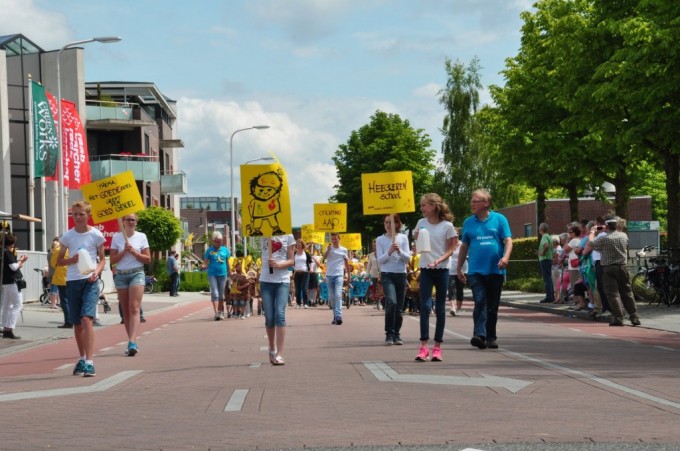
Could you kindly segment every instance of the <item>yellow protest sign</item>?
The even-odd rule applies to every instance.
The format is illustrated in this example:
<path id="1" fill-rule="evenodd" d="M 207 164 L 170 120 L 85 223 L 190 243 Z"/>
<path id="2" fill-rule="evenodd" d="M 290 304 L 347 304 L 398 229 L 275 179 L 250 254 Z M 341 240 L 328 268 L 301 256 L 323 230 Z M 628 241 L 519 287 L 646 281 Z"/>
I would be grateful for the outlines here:
<path id="1" fill-rule="evenodd" d="M 81 189 L 85 200 L 91 204 L 93 222 L 97 224 L 124 216 L 144 209 L 145 207 L 139 191 L 132 171 L 127 171 L 111 177 L 103 179 L 87 184 L 82 185 Z"/>
<path id="2" fill-rule="evenodd" d="M 286 172 L 281 164 L 277 161 L 276 163 L 260 165 L 241 165 L 241 190 L 243 199 L 241 212 L 245 236 L 263 236 L 267 237 L 292 233 L 292 225 L 289 188 Z"/>
<path id="3" fill-rule="evenodd" d="M 330 203 L 328 204 L 314 204 L 314 229 L 318 232 L 345 232 L 347 227 L 347 223 L 346 219 L 347 215 L 347 203 Z"/>
<path id="4" fill-rule="evenodd" d="M 302 240 L 306 243 L 313 243 L 320 244 L 324 242 L 325 234 L 324 232 L 316 232 L 314 229 L 314 224 L 305 224 L 301 226 L 301 236 Z"/>
<path id="5" fill-rule="evenodd" d="M 349 250 L 362 250 L 361 233 L 346 233 L 344 234 L 340 234 L 340 241 L 341 245 Z"/>
<path id="6" fill-rule="evenodd" d="M 396 172 L 367 173 L 361 175 L 362 183 L 362 189 L 363 211 L 365 215 L 386 214 L 394 213 L 411 212 L 415 211 L 415 204 L 411 170 Z"/>

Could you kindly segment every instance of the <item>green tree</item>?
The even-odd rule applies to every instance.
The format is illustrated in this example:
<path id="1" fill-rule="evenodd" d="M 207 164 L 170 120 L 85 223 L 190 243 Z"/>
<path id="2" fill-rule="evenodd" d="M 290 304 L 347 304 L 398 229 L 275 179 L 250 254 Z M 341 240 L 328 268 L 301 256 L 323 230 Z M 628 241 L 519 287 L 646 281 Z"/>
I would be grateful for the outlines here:
<path id="1" fill-rule="evenodd" d="M 384 232 L 382 218 L 377 215 L 364 216 L 363 212 L 361 174 L 366 173 L 412 171 L 415 198 L 417 204 L 420 197 L 430 189 L 432 181 L 433 159 L 436 152 L 430 148 L 431 141 L 428 135 L 421 129 L 414 129 L 408 120 L 401 119 L 398 115 L 377 111 L 371 117 L 371 121 L 358 130 L 352 131 L 346 144 L 341 144 L 333 156 L 338 178 L 337 193 L 331 198 L 331 202 L 347 203 L 347 214 L 348 232 L 362 232 L 364 243 Z M 415 213 L 400 214 L 403 224 L 413 226 L 421 214 Z"/>
<path id="2" fill-rule="evenodd" d="M 163 208 L 151 206 L 137 213 L 138 217 L 138 221 L 137 226 L 138 230 L 146 234 L 149 244 L 150 249 L 154 252 L 161 252 L 171 249 L 182 236 L 183 232 L 179 219 L 174 216 L 172 212 Z"/>

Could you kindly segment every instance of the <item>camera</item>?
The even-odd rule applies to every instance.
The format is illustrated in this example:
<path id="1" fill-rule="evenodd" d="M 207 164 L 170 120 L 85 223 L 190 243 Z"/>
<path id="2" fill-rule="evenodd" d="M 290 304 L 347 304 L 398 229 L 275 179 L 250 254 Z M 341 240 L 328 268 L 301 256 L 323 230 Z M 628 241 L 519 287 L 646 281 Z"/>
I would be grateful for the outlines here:
<path id="1" fill-rule="evenodd" d="M 602 226 L 596 226 L 596 230 L 599 231 L 601 231 L 605 228 Z"/>

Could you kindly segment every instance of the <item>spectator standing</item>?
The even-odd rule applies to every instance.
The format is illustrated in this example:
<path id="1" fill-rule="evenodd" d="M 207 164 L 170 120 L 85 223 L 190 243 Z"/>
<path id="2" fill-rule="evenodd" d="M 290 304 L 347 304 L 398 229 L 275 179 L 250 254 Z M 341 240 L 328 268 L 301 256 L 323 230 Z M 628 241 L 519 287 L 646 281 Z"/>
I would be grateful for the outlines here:
<path id="1" fill-rule="evenodd" d="M 596 250 L 592 250 L 592 258 L 595 269 L 597 293 L 599 294 L 601 309 L 599 316 L 607 312 L 612 312 L 608 302 L 604 286 L 603 272 L 601 262 L 601 253 Z M 596 231 L 596 235 L 595 240 L 601 239 L 607 235 L 605 221 L 602 216 L 598 216 L 595 221 Z"/>
<path id="2" fill-rule="evenodd" d="M 552 237 L 548 232 L 548 224 L 542 222 L 539 226 L 540 242 L 539 240 L 538 256 L 540 272 L 543 280 L 546 296 L 539 303 L 554 303 L 555 299 L 554 294 L 554 290 L 552 278 L 552 268 L 554 247 L 553 244 Z"/>
<path id="3" fill-rule="evenodd" d="M 488 348 L 497 349 L 497 324 L 499 303 L 507 267 L 512 250 L 512 239 L 508 220 L 501 214 L 491 210 L 492 197 L 487 190 L 480 189 L 473 192 L 471 198 L 471 216 L 466 219 L 463 226 L 462 238 L 463 244 L 460 252 L 457 271 L 458 278 L 469 283 L 475 305 L 473 313 L 474 328 L 471 345 L 483 349 Z M 468 275 L 463 274 L 462 262 L 468 256 Z"/>
<path id="4" fill-rule="evenodd" d="M 376 240 L 373 240 L 372 245 L 372 252 L 368 254 L 367 263 L 365 268 L 370 280 L 373 293 L 375 294 L 380 280 L 380 275 L 381 271 L 379 263 L 377 257 L 377 247 Z M 376 305 L 373 307 L 379 309 L 380 302 L 376 296 L 374 296 L 376 300 Z M 410 256 L 410 250 L 409 252 L 409 258 Z"/>
<path id="5" fill-rule="evenodd" d="M 269 348 L 269 360 L 272 365 L 284 365 L 285 361 L 283 356 L 286 322 L 285 312 L 290 289 L 290 275 L 288 268 L 294 265 L 295 239 L 292 234 L 287 234 L 261 240 L 262 270 L 260 276 L 260 292 L 263 304 L 263 310 L 265 318 L 265 325 Z"/>
<path id="6" fill-rule="evenodd" d="M 211 300 L 215 314 L 214 321 L 224 320 L 225 287 L 228 273 L 228 261 L 230 256 L 230 252 L 228 248 L 222 245 L 223 235 L 219 232 L 213 232 L 212 237 L 213 245 L 208 248 L 205 252 L 202 268 L 207 270 L 211 294 Z"/>
<path id="7" fill-rule="evenodd" d="M 427 230 L 429 237 L 430 251 L 426 253 L 416 247 L 416 251 L 420 254 L 419 266 L 420 270 L 420 336 L 421 346 L 415 360 L 426 361 L 430 355 L 428 348 L 429 334 L 429 318 L 432 307 L 432 290 L 434 286 L 436 292 L 435 307 L 436 322 L 433 348 L 431 354 L 432 361 L 442 361 L 442 353 L 441 348 L 446 318 L 446 304 L 449 273 L 448 269 L 449 259 L 456 247 L 457 233 L 452 223 L 453 218 L 448 206 L 437 193 L 429 193 L 422 196 L 420 203 L 420 209 L 423 216 L 416 225 L 414 235 L 417 243 L 422 230 Z"/>
<path id="8" fill-rule="evenodd" d="M 144 266 L 151 262 L 150 248 L 145 234 L 136 230 L 137 214 L 128 214 L 122 218 L 123 230 L 114 234 L 111 244 L 110 253 L 110 263 L 116 267 L 116 275 L 114 279 L 128 340 L 127 356 L 135 356 L 138 352 L 137 340 L 140 321 L 140 313 L 145 284 L 145 275 Z"/>
<path id="9" fill-rule="evenodd" d="M 637 313 L 636 306 L 632 290 L 630 275 L 626 265 L 628 245 L 628 238 L 626 234 L 617 228 L 619 218 L 615 216 L 609 216 L 605 219 L 606 231 L 606 236 L 595 238 L 598 231 L 595 225 L 590 231 L 587 247 L 600 252 L 603 275 L 604 289 L 612 314 L 611 326 L 623 326 L 623 307 L 625 309 L 633 326 L 637 326 L 641 324 Z"/>
<path id="10" fill-rule="evenodd" d="M 50 266 L 54 269 L 54 274 L 52 278 L 52 285 L 58 289 L 59 303 L 63 313 L 64 321 L 62 325 L 56 326 L 59 328 L 69 329 L 73 328 L 70 317 L 70 311 L 66 288 L 67 268 L 66 266 L 57 265 L 61 244 L 58 237 L 55 237 L 57 244 L 53 252 L 49 262 Z M 69 258 L 68 250 L 65 255 L 65 258 Z"/>
<path id="11" fill-rule="evenodd" d="M 15 253 L 16 236 L 12 234 L 5 234 L 4 239 L 4 246 L 2 250 L 2 272 L 1 316 L 3 329 L 3 338 L 14 339 L 20 339 L 21 337 L 14 334 L 15 327 L 23 306 L 23 295 L 17 281 L 24 279 L 20 269 L 28 258 L 25 254 L 17 259 Z"/>
<path id="12" fill-rule="evenodd" d="M 174 293 L 175 296 L 179 296 L 179 289 L 181 276 L 180 273 L 181 273 L 180 256 L 176 251 L 174 255 L 176 264 L 177 277 L 175 282 Z"/>
<path id="13" fill-rule="evenodd" d="M 557 235 L 552 235 L 553 249 L 553 259 L 551 267 L 551 272 L 554 295 L 554 299 L 553 303 L 560 303 L 560 288 L 562 281 L 563 262 L 562 257 L 563 250 L 561 244 L 561 237 Z M 563 234 L 565 240 L 567 234 Z"/>
<path id="14" fill-rule="evenodd" d="M 57 265 L 67 265 L 67 295 L 70 311 L 70 322 L 74 327 L 74 333 L 79 355 L 79 359 L 73 371 L 73 375 L 82 375 L 86 377 L 92 377 L 96 375 L 93 359 L 94 345 L 94 331 L 93 322 L 98 304 L 99 289 L 98 278 L 106 262 L 105 258 L 104 247 L 105 238 L 99 230 L 86 224 L 91 213 L 91 205 L 84 201 L 77 201 L 72 206 L 72 216 L 75 226 L 64 233 L 60 239 L 61 246 L 59 251 Z M 84 274 L 79 270 L 80 254 L 81 250 L 84 258 L 88 257 L 93 262 L 97 262 L 92 272 Z M 65 258 L 67 251 L 71 257 Z"/>
<path id="15" fill-rule="evenodd" d="M 459 254 L 462 244 L 461 240 L 456 240 L 456 245 L 449 261 L 448 297 L 451 308 L 450 312 L 451 316 L 455 316 L 462 311 L 462 305 L 464 297 L 464 284 L 457 276 L 457 267 Z M 468 265 L 467 260 L 462 263 L 463 272 L 467 274 Z"/>
<path id="16" fill-rule="evenodd" d="M 399 333 L 403 322 L 403 311 L 406 292 L 407 278 L 407 265 L 411 256 L 408 237 L 400 232 L 402 224 L 398 214 L 384 216 L 384 223 L 385 233 L 374 240 L 374 251 L 371 255 L 377 255 L 375 266 L 379 266 L 381 270 L 380 277 L 380 282 L 383 288 L 385 321 L 385 345 L 404 345 Z M 391 225 L 394 220 L 394 226 Z M 371 261 L 369 257 L 369 266 Z"/>
<path id="17" fill-rule="evenodd" d="M 52 242 L 47 254 L 47 270 L 45 274 L 47 279 L 49 292 L 50 308 L 53 309 L 58 309 L 59 292 L 58 287 L 52 282 L 55 270 L 55 268 L 50 265 L 51 259 L 54 254 L 55 250 L 58 246 L 59 241 L 58 237 L 55 237 Z"/>
<path id="18" fill-rule="evenodd" d="M 166 264 L 167 264 L 167 270 L 170 280 L 169 295 L 174 297 L 178 295 L 177 291 L 176 291 L 178 283 L 179 275 L 179 269 L 176 257 L 175 256 L 175 252 L 171 250 L 168 257 Z"/>
<path id="19" fill-rule="evenodd" d="M 332 324 L 337 325 L 342 325 L 342 291 L 344 282 L 349 280 L 350 271 L 348 250 L 340 245 L 340 237 L 338 233 L 332 232 L 330 235 L 330 243 L 324 254 L 324 258 L 326 262 L 326 280 L 328 291 L 328 302 L 333 312 L 333 317 Z"/>

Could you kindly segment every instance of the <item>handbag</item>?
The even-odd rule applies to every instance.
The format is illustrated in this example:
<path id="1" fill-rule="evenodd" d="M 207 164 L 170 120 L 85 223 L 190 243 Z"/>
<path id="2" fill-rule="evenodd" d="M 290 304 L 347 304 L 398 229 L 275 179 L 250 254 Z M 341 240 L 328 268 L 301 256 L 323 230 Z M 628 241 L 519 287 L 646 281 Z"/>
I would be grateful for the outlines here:
<path id="1" fill-rule="evenodd" d="M 579 258 L 572 258 L 570 261 L 570 266 L 573 267 L 579 267 Z"/>
<path id="2" fill-rule="evenodd" d="M 23 290 L 21 289 L 26 289 L 27 285 L 25 280 L 22 278 L 20 279 L 16 279 L 15 282 L 19 291 Z"/>

